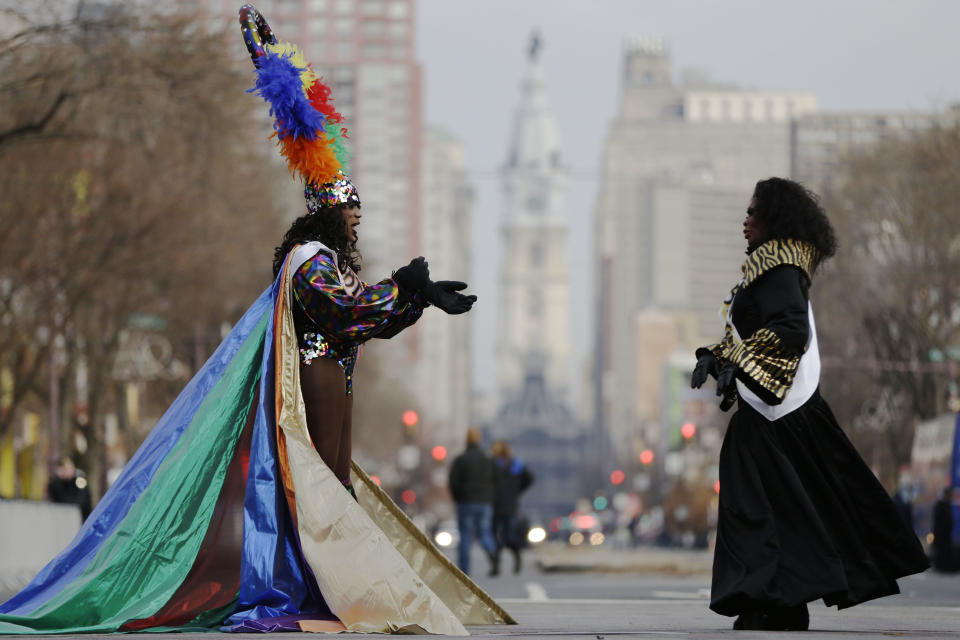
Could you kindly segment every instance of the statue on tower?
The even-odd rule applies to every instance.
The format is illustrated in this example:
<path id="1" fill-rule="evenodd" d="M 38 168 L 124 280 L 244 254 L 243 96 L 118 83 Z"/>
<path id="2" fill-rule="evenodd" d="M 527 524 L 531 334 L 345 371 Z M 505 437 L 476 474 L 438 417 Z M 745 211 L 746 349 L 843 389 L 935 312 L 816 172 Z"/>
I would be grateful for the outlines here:
<path id="1" fill-rule="evenodd" d="M 538 30 L 535 29 L 531 35 L 528 53 L 529 58 L 531 62 L 537 61 L 536 60 L 540 49 L 542 45 L 542 41 Z"/>

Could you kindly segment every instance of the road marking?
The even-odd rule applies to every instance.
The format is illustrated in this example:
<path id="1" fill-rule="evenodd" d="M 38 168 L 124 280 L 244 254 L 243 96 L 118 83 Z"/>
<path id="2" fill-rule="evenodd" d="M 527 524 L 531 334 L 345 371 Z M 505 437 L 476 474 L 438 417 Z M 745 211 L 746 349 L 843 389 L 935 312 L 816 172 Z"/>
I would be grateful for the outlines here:
<path id="1" fill-rule="evenodd" d="M 528 582 L 525 586 L 529 601 L 548 601 L 549 598 L 545 589 L 542 585 L 536 582 Z"/>
<path id="2" fill-rule="evenodd" d="M 670 591 L 652 591 L 651 596 L 655 598 L 670 599 L 693 600 L 699 600 L 708 599 L 710 595 L 709 590 L 703 589 L 696 592 Z"/>
<path id="3" fill-rule="evenodd" d="M 596 604 L 601 605 L 605 604 L 614 605 L 629 605 L 656 604 L 660 605 L 688 603 L 689 599 L 682 600 L 646 599 L 568 599 L 552 598 L 535 601 L 530 598 L 503 598 L 497 597 L 496 602 L 504 604 L 529 604 L 533 603 L 554 605 L 558 604 L 565 605 L 592 605 Z"/>

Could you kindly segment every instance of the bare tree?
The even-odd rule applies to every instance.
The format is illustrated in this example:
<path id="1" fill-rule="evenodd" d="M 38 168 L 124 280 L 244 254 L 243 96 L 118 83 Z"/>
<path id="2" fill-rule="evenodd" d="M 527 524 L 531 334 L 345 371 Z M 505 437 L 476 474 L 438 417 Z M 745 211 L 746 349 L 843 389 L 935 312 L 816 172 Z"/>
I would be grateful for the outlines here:
<path id="1" fill-rule="evenodd" d="M 242 93 L 251 83 L 250 65 L 238 66 L 222 36 L 203 33 L 193 21 L 136 14 L 117 3 L 115 9 L 93 17 L 78 15 L 66 20 L 27 25 L 0 45 L 0 64 L 6 70 L 0 85 L 0 243 L 0 367 L 13 379 L 0 410 L 0 437 L 8 433 L 20 411 L 43 412 L 50 401 L 61 405 L 51 413 L 70 425 L 71 406 L 86 402 L 88 463 L 95 496 L 104 487 L 104 416 L 118 404 L 114 365 L 123 337 L 136 313 L 159 317 L 176 355 L 191 362 L 199 335 L 207 353 L 216 345 L 221 324 L 233 322 L 270 279 L 270 253 L 281 230 L 274 185 L 290 185 L 280 171 L 263 170 L 268 149 L 255 116 L 263 109 Z M 78 391 L 75 376 L 80 366 L 86 373 L 85 388 Z"/>
<path id="2" fill-rule="evenodd" d="M 899 467 L 909 462 L 915 420 L 929 419 L 945 410 L 956 376 L 950 353 L 958 344 L 960 321 L 960 171 L 960 126 L 951 126 L 921 132 L 907 139 L 891 139 L 847 160 L 837 187 L 825 196 L 825 203 L 837 228 L 842 250 L 828 268 L 817 293 L 820 316 L 831 320 L 822 327 L 826 367 L 825 385 L 836 392 L 831 399 L 842 420 L 855 426 L 887 482 L 892 482 Z"/>

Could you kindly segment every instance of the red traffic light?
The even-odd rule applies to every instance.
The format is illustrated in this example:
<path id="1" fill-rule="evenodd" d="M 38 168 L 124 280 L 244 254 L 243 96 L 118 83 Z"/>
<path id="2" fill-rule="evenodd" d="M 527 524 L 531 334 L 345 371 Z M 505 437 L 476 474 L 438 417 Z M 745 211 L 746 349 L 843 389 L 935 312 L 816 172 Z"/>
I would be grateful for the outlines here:
<path id="1" fill-rule="evenodd" d="M 437 445 L 432 448 L 431 453 L 432 457 L 437 461 L 443 461 L 447 455 L 447 448 L 441 445 Z"/>
<path id="2" fill-rule="evenodd" d="M 613 471 L 610 475 L 610 481 L 615 485 L 619 485 L 623 483 L 625 478 L 625 473 L 621 470 L 618 469 Z"/>
<path id="3" fill-rule="evenodd" d="M 639 459 L 642 464 L 647 465 L 653 462 L 655 456 L 653 451 L 650 449 L 644 449 L 640 454 Z"/>
<path id="4" fill-rule="evenodd" d="M 413 504 L 416 500 L 416 495 L 415 491 L 409 489 L 402 492 L 401 496 L 401 500 L 406 504 Z"/>
<path id="5" fill-rule="evenodd" d="M 407 427 L 412 427 L 416 425 L 419 420 L 419 416 L 417 412 L 412 410 L 408 410 L 403 412 L 402 416 L 402 420 L 403 424 Z"/>
<path id="6" fill-rule="evenodd" d="M 688 422 L 683 424 L 681 428 L 681 434 L 684 439 L 691 439 L 695 435 L 696 431 L 696 427 L 692 422 Z"/>

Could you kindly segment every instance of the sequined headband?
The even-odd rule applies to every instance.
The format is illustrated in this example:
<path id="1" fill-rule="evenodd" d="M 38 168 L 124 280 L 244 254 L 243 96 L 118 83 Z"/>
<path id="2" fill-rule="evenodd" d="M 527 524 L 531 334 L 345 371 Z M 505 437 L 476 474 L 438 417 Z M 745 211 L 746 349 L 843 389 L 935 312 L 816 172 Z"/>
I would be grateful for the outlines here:
<path id="1" fill-rule="evenodd" d="M 305 188 L 304 193 L 307 209 L 312 213 L 316 213 L 320 208 L 331 207 L 343 204 L 354 204 L 360 207 L 360 201 L 357 190 L 348 177 L 340 171 L 337 180 L 319 185 L 309 183 Z"/>

